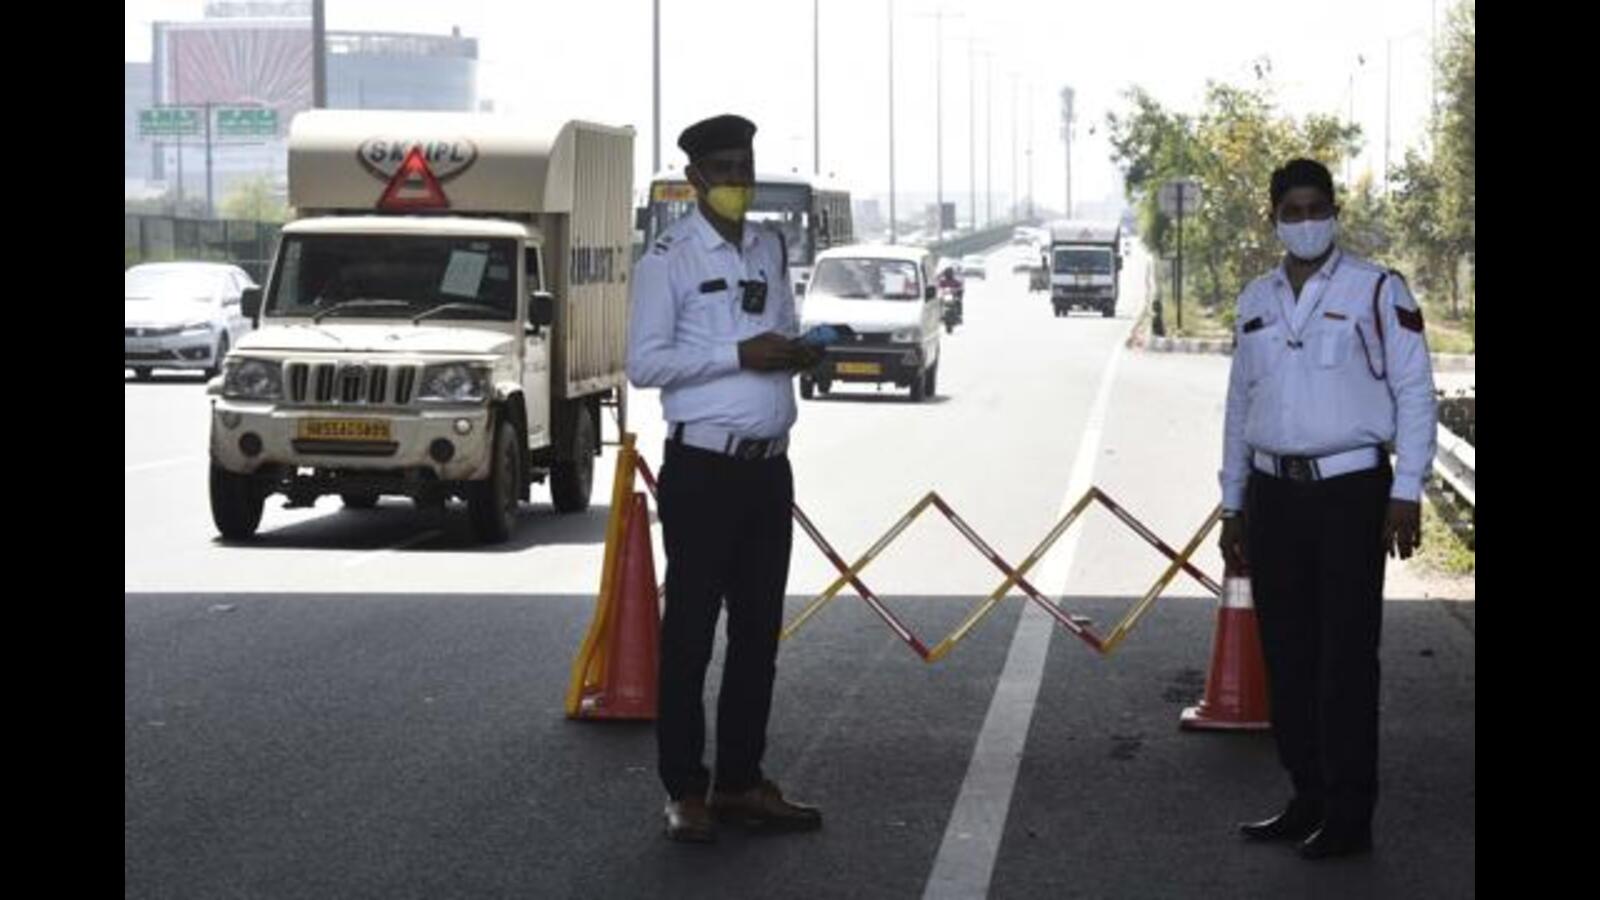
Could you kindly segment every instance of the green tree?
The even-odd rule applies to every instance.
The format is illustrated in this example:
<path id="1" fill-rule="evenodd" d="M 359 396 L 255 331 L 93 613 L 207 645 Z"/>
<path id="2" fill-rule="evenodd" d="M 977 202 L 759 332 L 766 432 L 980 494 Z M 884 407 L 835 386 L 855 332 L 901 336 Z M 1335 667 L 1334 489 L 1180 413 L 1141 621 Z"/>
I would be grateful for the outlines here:
<path id="1" fill-rule="evenodd" d="M 1186 216 L 1184 239 L 1186 287 L 1219 312 L 1224 321 L 1231 321 L 1231 302 L 1251 279 L 1276 266 L 1282 252 L 1273 232 L 1268 191 L 1271 171 L 1288 159 L 1302 155 L 1333 165 L 1359 149 L 1359 130 L 1333 117 L 1313 115 L 1299 121 L 1277 113 L 1267 78 L 1271 61 L 1257 60 L 1257 85 L 1208 83 L 1203 109 L 1194 117 L 1168 111 L 1139 87 L 1128 90 L 1129 110 L 1109 115 L 1114 162 L 1123 171 L 1129 199 L 1138 204 L 1142 240 L 1153 250 L 1164 255 L 1172 253 L 1172 223 L 1159 210 L 1156 194 L 1161 183 L 1182 176 L 1198 178 L 1204 199 L 1192 219 Z"/>
<path id="2" fill-rule="evenodd" d="M 271 176 L 262 175 L 240 183 L 222 200 L 220 210 L 224 218 L 242 220 L 269 222 L 285 222 L 289 217 L 289 209 L 277 193 Z"/>

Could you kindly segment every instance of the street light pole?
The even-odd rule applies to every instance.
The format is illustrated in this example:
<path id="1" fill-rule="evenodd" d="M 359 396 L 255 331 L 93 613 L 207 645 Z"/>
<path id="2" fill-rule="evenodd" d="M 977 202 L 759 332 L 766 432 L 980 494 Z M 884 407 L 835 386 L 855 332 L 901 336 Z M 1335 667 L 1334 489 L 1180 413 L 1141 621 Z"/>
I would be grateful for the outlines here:
<path id="1" fill-rule="evenodd" d="M 992 63 L 993 59 L 993 52 L 986 52 L 986 210 L 985 223 L 986 227 L 993 225 L 992 167 L 993 143 Z"/>
<path id="2" fill-rule="evenodd" d="M 653 0 L 653 152 L 653 160 L 652 177 L 661 170 L 661 97 L 660 84 L 661 78 L 660 55 L 660 0 Z"/>
<path id="3" fill-rule="evenodd" d="M 1018 76 L 1017 72 L 1011 72 L 1011 117 L 1012 139 L 1011 168 L 1011 215 L 1010 219 L 1013 223 L 1017 220 L 1019 211 L 1018 200 L 1018 144 L 1017 111 L 1017 92 Z"/>
<path id="4" fill-rule="evenodd" d="M 814 52 L 813 67 L 814 145 L 814 174 L 821 176 L 820 155 L 820 25 L 819 0 L 813 0 L 813 48 Z"/>
<path id="5" fill-rule="evenodd" d="M 1065 217 L 1069 219 L 1073 218 L 1072 198 L 1071 152 L 1074 111 L 1075 90 L 1070 86 L 1064 86 L 1060 95 L 1063 103 L 1062 112 L 1062 136 L 1065 147 Z"/>
<path id="6" fill-rule="evenodd" d="M 894 106 L 894 32 L 893 25 L 894 21 L 893 0 L 887 0 L 888 22 L 888 67 L 889 141 L 890 219 L 890 244 L 897 243 L 895 176 Z"/>
<path id="7" fill-rule="evenodd" d="M 1027 193 L 1027 215 L 1029 220 L 1034 219 L 1034 184 L 1033 180 L 1034 168 L 1034 149 L 1033 145 L 1034 131 L 1033 104 L 1034 96 L 1034 83 L 1030 80 L 1027 93 L 1028 101 L 1028 139 L 1026 153 L 1028 168 Z"/>
<path id="8" fill-rule="evenodd" d="M 936 16 L 936 213 L 935 217 L 936 223 L 935 233 L 937 241 L 942 241 L 943 237 L 942 129 L 942 25 L 944 11 L 941 7 Z"/>
<path id="9" fill-rule="evenodd" d="M 326 82 L 326 51 L 325 6 L 324 0 L 313 0 L 312 10 L 313 52 L 312 66 L 313 82 L 313 93 L 312 108 L 323 109 L 327 107 Z"/>
<path id="10" fill-rule="evenodd" d="M 976 232 L 976 180 L 975 157 L 975 65 L 973 36 L 969 33 L 969 203 L 969 230 Z"/>

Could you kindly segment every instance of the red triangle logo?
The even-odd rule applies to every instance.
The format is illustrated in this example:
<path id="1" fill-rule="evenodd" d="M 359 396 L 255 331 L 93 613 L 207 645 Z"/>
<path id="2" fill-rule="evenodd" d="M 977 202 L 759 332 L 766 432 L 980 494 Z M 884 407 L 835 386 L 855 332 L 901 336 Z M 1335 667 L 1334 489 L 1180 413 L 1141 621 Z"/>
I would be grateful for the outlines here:
<path id="1" fill-rule="evenodd" d="M 419 146 L 414 146 L 408 153 L 400 167 L 389 183 L 378 204 L 378 209 L 391 210 L 439 209 L 448 208 L 450 204 L 437 179 L 427 165 Z"/>

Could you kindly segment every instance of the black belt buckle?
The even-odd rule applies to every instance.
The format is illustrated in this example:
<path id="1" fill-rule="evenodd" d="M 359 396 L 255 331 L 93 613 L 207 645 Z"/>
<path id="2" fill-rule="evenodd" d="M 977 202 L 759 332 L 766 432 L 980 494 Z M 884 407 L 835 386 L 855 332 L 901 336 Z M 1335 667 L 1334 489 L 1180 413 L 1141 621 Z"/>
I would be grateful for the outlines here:
<path id="1" fill-rule="evenodd" d="M 734 455 L 738 458 L 748 460 L 757 460 L 765 458 L 771 441 L 763 439 L 742 439 L 736 445 Z"/>
<path id="2" fill-rule="evenodd" d="M 1305 482 L 1319 480 L 1319 474 L 1315 459 L 1307 457 L 1284 456 L 1278 458 L 1278 468 L 1280 477 L 1295 481 Z"/>

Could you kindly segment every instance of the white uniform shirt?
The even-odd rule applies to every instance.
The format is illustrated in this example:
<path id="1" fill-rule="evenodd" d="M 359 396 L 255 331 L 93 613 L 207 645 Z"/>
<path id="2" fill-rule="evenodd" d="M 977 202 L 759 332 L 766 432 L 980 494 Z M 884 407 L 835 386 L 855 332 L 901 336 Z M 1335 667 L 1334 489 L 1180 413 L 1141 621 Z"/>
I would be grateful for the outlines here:
<path id="1" fill-rule="evenodd" d="M 1418 306 L 1400 275 L 1389 273 L 1378 299 L 1382 341 L 1374 318 L 1373 289 L 1385 269 L 1336 249 L 1320 270 L 1305 282 L 1297 302 L 1283 266 L 1249 284 L 1238 300 L 1235 349 L 1228 388 L 1221 483 L 1224 509 L 1242 510 L 1254 452 L 1317 457 L 1392 442 L 1397 456 L 1391 498 L 1418 501 L 1435 452 L 1437 411 L 1431 365 Z"/>
<path id="2" fill-rule="evenodd" d="M 783 437 L 797 419 L 791 372 L 759 372 L 740 369 L 737 343 L 768 331 L 795 338 L 800 332 L 793 294 L 785 271 L 782 248 L 776 233 L 748 222 L 744 226 L 742 249 L 727 242 L 697 209 L 673 224 L 647 249 L 635 268 L 632 284 L 627 372 L 635 387 L 660 387 L 665 417 L 669 423 L 699 424 L 727 430 L 742 438 L 761 439 Z M 742 311 L 740 281 L 765 281 L 767 286 L 765 311 L 757 315 Z"/>

